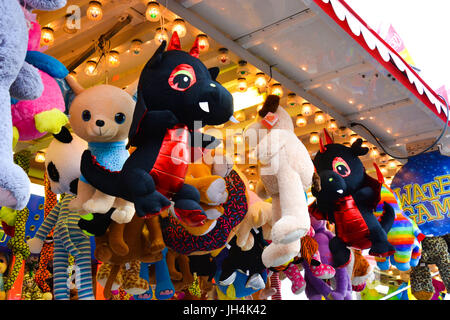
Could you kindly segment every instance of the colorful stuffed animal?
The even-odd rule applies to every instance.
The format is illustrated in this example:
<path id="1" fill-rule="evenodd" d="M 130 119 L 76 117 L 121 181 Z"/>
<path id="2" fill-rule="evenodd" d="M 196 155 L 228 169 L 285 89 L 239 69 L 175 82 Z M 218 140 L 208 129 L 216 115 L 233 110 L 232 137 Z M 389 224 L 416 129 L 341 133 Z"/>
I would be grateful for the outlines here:
<path id="1" fill-rule="evenodd" d="M 53 192 L 64 192 L 61 196 L 60 200 L 48 215 L 36 233 L 35 237 L 29 240 L 28 244 L 32 253 L 39 254 L 48 235 L 54 227 L 54 251 L 53 266 L 54 296 L 56 300 L 67 300 L 71 297 L 67 283 L 68 279 L 69 255 L 74 257 L 76 265 L 76 276 L 79 284 L 78 291 L 78 300 L 94 300 L 92 284 L 91 257 L 91 247 L 89 238 L 78 228 L 79 213 L 69 209 L 69 203 L 75 198 L 76 190 L 73 190 L 73 182 L 80 176 L 79 167 L 81 156 L 85 146 L 81 139 L 75 135 L 71 135 L 68 129 L 64 127 L 49 145 L 46 155 L 46 170 L 51 182 L 58 183 Z"/>
<path id="2" fill-rule="evenodd" d="M 384 202 L 388 203 L 394 210 L 395 214 L 395 219 L 393 224 L 387 235 L 387 239 L 395 248 L 395 253 L 388 259 L 384 257 L 374 257 L 380 270 L 388 270 L 391 264 L 401 271 L 405 271 L 413 267 L 417 266 L 421 256 L 421 247 L 420 243 L 425 236 L 420 230 L 415 222 L 404 214 L 399 202 L 396 196 L 389 186 L 383 183 L 381 190 L 381 199 L 376 208 L 374 215 L 381 218 L 383 212 Z M 377 166 L 376 166 L 379 178 L 382 178 L 382 175 Z"/>
<path id="3" fill-rule="evenodd" d="M 122 198 L 134 203 L 137 216 L 142 217 L 156 215 L 170 206 L 172 200 L 177 218 L 192 226 L 202 225 L 206 219 L 206 215 L 199 203 L 200 197 L 198 191 L 184 181 L 190 157 L 190 146 L 214 148 L 216 144 L 213 137 L 204 135 L 195 129 L 208 125 L 216 125 L 224 123 L 232 117 L 233 109 L 233 102 L 231 94 L 215 80 L 218 74 L 218 67 L 208 70 L 198 58 L 199 54 L 198 40 L 189 53 L 182 51 L 177 33 L 174 31 L 167 51 L 165 53 L 166 44 L 164 40 L 141 72 L 138 88 L 138 98 L 129 135 L 129 144 L 136 147 L 136 151 L 128 158 L 120 172 L 110 172 L 93 160 L 91 152 L 86 151 L 82 165 L 82 174 L 95 188 L 107 194 Z"/>
<path id="4" fill-rule="evenodd" d="M 256 157 L 259 162 L 259 175 L 266 191 L 272 199 L 272 213 L 274 222 L 271 233 L 272 242 L 264 251 L 262 259 L 266 267 L 282 265 L 300 253 L 300 238 L 304 236 L 310 228 L 310 222 L 305 192 L 311 185 L 314 167 L 307 150 L 295 134 L 291 116 L 279 105 L 280 97 L 269 94 L 254 123 L 245 129 L 245 136 L 249 139 L 251 144 L 257 140 L 257 146 L 250 144 L 250 148 L 256 148 Z"/>
<path id="5" fill-rule="evenodd" d="M 44 136 L 47 132 L 57 134 L 68 121 L 65 111 L 65 102 L 60 87 L 54 78 L 63 79 L 68 75 L 68 71 L 64 65 L 56 59 L 42 52 L 40 47 L 41 33 L 41 27 L 38 22 L 31 21 L 30 24 L 28 46 L 28 50 L 25 61 L 38 69 L 44 88 L 42 95 L 38 98 L 33 100 L 13 101 L 11 108 L 12 119 L 14 127 L 17 131 L 19 141 L 33 140 Z"/>
<path id="6" fill-rule="evenodd" d="M 23 169 L 13 163 L 13 151 L 11 145 L 13 141 L 13 131 L 11 111 L 11 98 L 26 100 L 32 100 L 40 97 L 44 88 L 38 70 L 25 61 L 28 42 L 28 30 L 26 17 L 31 9 L 46 10 L 56 10 L 66 5 L 66 0 L 27 0 L 26 7 L 23 0 L 0 0 L 0 30 L 2 42 L 0 46 L 0 59 L 2 63 L 2 68 L 0 72 L 0 113 L 2 121 L 0 132 L 0 206 L 6 206 L 21 211 L 26 205 L 30 197 L 30 181 Z"/>
<path id="7" fill-rule="evenodd" d="M 394 221 L 395 215 L 393 208 L 385 201 L 383 205 L 384 213 L 379 222 L 374 213 L 375 209 L 380 200 L 380 193 L 382 182 L 376 180 L 367 175 L 359 156 L 366 155 L 369 149 L 362 146 L 362 139 L 356 140 L 350 148 L 340 144 L 335 144 L 324 128 L 327 144 L 321 147 L 314 159 L 314 163 L 319 179 L 314 180 L 319 182 L 312 189 L 312 193 L 316 200 L 309 207 L 310 214 L 317 218 L 335 223 L 336 236 L 330 242 L 330 247 L 333 257 L 334 267 L 341 267 L 347 265 L 350 260 L 350 246 L 361 250 L 370 248 L 369 254 L 375 256 L 386 257 L 394 254 L 395 248 L 387 241 L 387 235 Z"/>
<path id="8" fill-rule="evenodd" d="M 71 75 L 66 78 L 76 95 L 69 109 L 70 124 L 75 133 L 83 139 L 88 142 L 88 149 L 99 164 L 112 171 L 119 171 L 129 156 L 126 146 L 126 140 L 132 121 L 135 103 L 130 94 L 120 88 L 110 85 L 98 85 L 84 90 Z M 71 210 L 77 210 L 83 213 L 106 213 L 114 207 L 111 219 L 119 223 L 128 223 L 134 215 L 134 208 L 131 202 L 104 193 L 92 186 L 82 174 L 78 183 L 78 193 L 76 199 L 71 205 Z"/>

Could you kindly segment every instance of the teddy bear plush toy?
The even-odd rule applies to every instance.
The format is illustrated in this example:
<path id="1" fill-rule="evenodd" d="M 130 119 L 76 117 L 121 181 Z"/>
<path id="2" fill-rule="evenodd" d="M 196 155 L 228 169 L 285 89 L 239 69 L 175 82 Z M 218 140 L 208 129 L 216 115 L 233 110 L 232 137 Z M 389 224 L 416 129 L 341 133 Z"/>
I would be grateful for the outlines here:
<path id="1" fill-rule="evenodd" d="M 174 211 L 177 218 L 192 226 L 202 225 L 206 219 L 206 215 L 199 203 L 200 198 L 198 190 L 184 181 L 190 158 L 191 146 L 215 148 L 214 138 L 200 133 L 195 126 L 216 125 L 224 123 L 229 120 L 233 112 L 233 102 L 231 94 L 215 80 L 218 74 L 218 68 L 209 69 L 198 59 L 199 53 L 198 40 L 189 53 L 182 51 L 178 35 L 174 31 L 167 52 L 165 49 L 167 44 L 164 40 L 141 72 L 138 87 L 137 101 L 129 134 L 129 145 L 137 148 L 125 163 L 121 171 L 113 172 L 107 170 L 93 160 L 91 151 L 86 151 L 82 165 L 82 173 L 88 182 L 103 193 L 119 197 L 134 203 L 137 216 L 142 217 L 156 215 L 171 205 L 170 199 L 174 202 Z"/>
<path id="2" fill-rule="evenodd" d="M 362 139 L 357 140 L 349 147 L 334 143 L 324 128 L 327 145 L 320 144 L 320 150 L 313 159 L 316 170 L 314 182 L 316 183 L 312 188 L 312 193 L 316 200 L 309 207 L 309 211 L 315 218 L 329 221 L 335 223 L 336 236 L 331 240 L 329 245 L 333 258 L 334 267 L 341 267 L 347 265 L 350 260 L 350 246 L 361 250 L 369 249 L 369 255 L 384 257 L 394 254 L 395 248 L 388 242 L 387 235 L 395 219 L 394 209 L 385 201 L 383 205 L 384 213 L 379 221 L 374 214 L 377 205 L 380 201 L 381 182 L 367 175 L 359 156 L 367 154 L 368 148 L 362 147 Z"/>
<path id="3" fill-rule="evenodd" d="M 6 206 L 21 211 L 26 205 L 30 196 L 30 181 L 23 169 L 14 164 L 12 147 L 13 139 L 13 131 L 11 111 L 11 97 L 20 100 L 31 100 L 39 98 L 43 91 L 43 83 L 37 69 L 25 61 L 28 43 L 28 29 L 26 15 L 28 16 L 31 9 L 46 10 L 56 10 L 66 5 L 66 0 L 27 0 L 25 5 L 25 0 L 0 0 L 0 29 L 2 42 L 0 46 L 0 58 L 2 62 L 2 68 L 0 72 L 0 113 L 2 120 L 2 125 L 0 129 L 0 206 Z"/>
<path id="4" fill-rule="evenodd" d="M 53 268 L 54 296 L 56 300 L 67 300 L 71 297 L 67 283 L 68 279 L 69 255 L 74 257 L 77 268 L 76 276 L 80 285 L 78 289 L 78 299 L 83 300 L 94 300 L 92 284 L 91 253 L 90 239 L 78 228 L 79 212 L 70 210 L 69 204 L 74 198 L 77 191 L 72 188 L 73 182 L 80 176 L 79 165 L 82 153 L 86 146 L 83 140 L 75 135 L 71 134 L 67 128 L 63 127 L 50 144 L 46 154 L 46 169 L 51 182 L 55 181 L 58 185 L 51 189 L 56 193 L 62 193 L 61 198 L 45 219 L 32 239 L 27 241 L 31 252 L 36 254 L 40 253 L 47 236 L 53 228 L 54 249 Z"/>
<path id="5" fill-rule="evenodd" d="M 132 121 L 135 103 L 129 93 L 117 87 L 110 85 L 100 85 L 86 89 L 82 88 L 71 75 L 66 80 L 77 95 L 69 108 L 70 124 L 75 133 L 83 139 L 88 142 L 88 149 L 96 158 L 99 164 L 112 171 L 119 171 L 129 156 L 129 152 L 126 148 L 126 140 Z M 114 207 L 111 219 L 119 223 L 128 223 L 134 215 L 134 208 L 133 203 L 104 193 L 92 186 L 82 175 L 79 180 L 77 197 L 71 204 L 71 209 L 86 213 L 106 213 Z"/>
<path id="6" fill-rule="evenodd" d="M 310 222 L 305 192 L 310 187 L 314 170 L 314 166 L 305 147 L 295 134 L 291 117 L 279 104 L 280 97 L 269 94 L 254 123 L 245 129 L 245 136 L 249 139 L 250 148 L 256 148 L 255 153 L 259 163 L 259 172 L 261 180 L 267 193 L 272 199 L 272 213 L 274 222 L 271 233 L 272 242 L 263 252 L 263 263 L 268 267 L 281 265 L 294 258 L 300 251 L 300 239 L 310 230 Z M 253 145 L 256 141 L 258 145 Z"/>
<path id="7" fill-rule="evenodd" d="M 65 111 L 65 102 L 60 87 L 55 79 L 63 79 L 68 75 L 68 71 L 64 65 L 56 59 L 40 51 L 41 27 L 38 22 L 30 22 L 28 49 L 25 61 L 38 69 L 44 88 L 42 95 L 38 98 L 34 100 L 13 101 L 11 109 L 14 133 L 19 135 L 16 139 L 20 141 L 33 140 L 44 136 L 47 132 L 57 134 L 68 121 Z"/>

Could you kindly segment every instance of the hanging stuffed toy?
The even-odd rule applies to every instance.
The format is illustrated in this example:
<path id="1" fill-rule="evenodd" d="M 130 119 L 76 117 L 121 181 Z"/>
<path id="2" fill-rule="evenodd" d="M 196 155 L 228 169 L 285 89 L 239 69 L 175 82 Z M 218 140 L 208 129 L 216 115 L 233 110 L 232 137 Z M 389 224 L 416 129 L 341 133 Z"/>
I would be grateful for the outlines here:
<path id="1" fill-rule="evenodd" d="M 300 238 L 304 236 L 310 228 L 310 222 L 305 192 L 311 185 L 314 167 L 307 150 L 295 134 L 291 117 L 279 104 L 280 98 L 275 95 L 269 95 L 266 100 L 255 121 L 245 131 L 245 136 L 249 138 L 251 143 L 258 139 L 256 146 L 250 144 L 250 148 L 256 148 L 256 157 L 259 162 L 259 175 L 266 191 L 272 199 L 272 213 L 274 222 L 271 234 L 272 243 L 265 249 L 262 258 L 266 267 L 282 265 L 300 253 Z"/>
<path id="2" fill-rule="evenodd" d="M 76 265 L 76 277 L 79 284 L 77 292 L 79 300 L 94 300 L 92 284 L 91 253 L 90 239 L 78 228 L 79 213 L 69 209 L 69 204 L 74 198 L 76 194 L 76 181 L 80 175 L 79 166 L 81 155 L 86 146 L 83 140 L 76 136 L 71 134 L 67 128 L 63 127 L 61 131 L 49 145 L 46 155 L 46 170 L 52 186 L 52 191 L 62 193 L 60 200 L 47 216 L 34 237 L 28 241 L 31 253 L 39 254 L 48 235 L 54 227 L 54 251 L 53 266 L 54 296 L 56 300 L 67 300 L 71 297 L 67 283 L 68 279 L 69 256 L 74 257 Z M 57 183 L 54 187 L 52 182 Z"/>
<path id="3" fill-rule="evenodd" d="M 29 10 L 35 9 L 42 10 L 55 10 L 61 8 L 66 4 L 66 0 L 27 0 L 26 7 L 23 0 L 1 0 L 0 5 L 0 10 L 2 14 L 0 18 L 0 30 L 2 42 L 0 46 L 0 58 L 2 62 L 2 67 L 0 73 L 0 114 L 2 121 L 0 132 L 0 206 L 6 206 L 20 211 L 25 207 L 30 197 L 30 182 L 26 173 L 18 166 L 13 163 L 13 152 L 12 148 L 13 138 L 13 129 L 11 111 L 11 98 L 23 100 L 31 100 L 39 98 L 43 91 L 43 83 L 37 69 L 25 61 L 28 42 L 28 29 L 26 16 L 30 15 Z"/>
<path id="4" fill-rule="evenodd" d="M 132 121 L 135 104 L 130 93 L 111 85 L 100 85 L 85 89 L 80 86 L 72 76 L 68 76 L 66 80 L 77 95 L 69 108 L 70 124 L 75 133 L 83 139 L 88 142 L 88 149 L 99 164 L 112 171 L 119 171 L 129 156 L 126 146 L 126 140 Z M 71 209 L 84 213 L 106 213 L 114 207 L 111 219 L 122 224 L 130 221 L 134 214 L 134 208 L 132 203 L 104 193 L 92 186 L 82 174 L 78 183 L 78 193 L 76 198 L 71 204 Z"/>
<path id="5" fill-rule="evenodd" d="M 92 153 L 87 150 L 83 157 L 82 173 L 88 182 L 103 193 L 119 197 L 134 203 L 137 216 L 142 217 L 157 215 L 169 206 L 173 200 L 176 217 L 192 227 L 205 223 L 206 215 L 199 203 L 200 197 L 197 190 L 184 182 L 190 155 L 191 146 L 215 148 L 214 137 L 201 134 L 194 130 L 207 125 L 216 125 L 224 123 L 232 117 L 233 109 L 233 102 L 231 94 L 215 80 L 218 74 L 218 67 L 208 70 L 198 58 L 199 49 L 197 40 L 190 53 L 182 51 L 177 33 L 174 31 L 168 49 L 165 53 L 166 44 L 164 40 L 141 72 L 138 88 L 138 98 L 129 135 L 129 144 L 137 148 L 127 160 L 121 171 L 110 172 L 92 158 Z"/>
<path id="6" fill-rule="evenodd" d="M 387 235 L 394 221 L 395 213 L 393 209 L 388 203 L 384 203 L 384 213 L 379 222 L 374 212 L 380 200 L 380 192 L 382 183 L 372 178 L 366 174 L 365 169 L 359 157 L 366 154 L 369 149 L 362 146 L 362 139 L 356 140 L 350 148 L 340 144 L 335 144 L 324 128 L 327 145 L 321 144 L 320 150 L 313 159 L 317 174 L 321 178 L 314 180 L 319 182 L 311 189 L 316 201 L 308 207 L 310 214 L 317 218 L 335 223 L 336 235 L 330 242 L 330 247 L 333 257 L 334 267 L 346 266 L 350 260 L 350 246 L 361 250 L 370 248 L 369 255 L 384 257 L 394 254 L 395 248 L 387 241 Z"/>
<path id="7" fill-rule="evenodd" d="M 28 50 L 25 61 L 38 69 L 44 88 L 42 95 L 38 98 L 33 100 L 14 101 L 11 107 L 12 119 L 14 128 L 17 132 L 19 141 L 24 141 L 37 139 L 45 135 L 47 132 L 57 134 L 68 121 L 65 111 L 65 102 L 60 87 L 54 78 L 63 79 L 68 75 L 68 71 L 64 65 L 56 59 L 42 52 L 40 45 L 41 35 L 41 26 L 35 21 L 30 22 Z"/>

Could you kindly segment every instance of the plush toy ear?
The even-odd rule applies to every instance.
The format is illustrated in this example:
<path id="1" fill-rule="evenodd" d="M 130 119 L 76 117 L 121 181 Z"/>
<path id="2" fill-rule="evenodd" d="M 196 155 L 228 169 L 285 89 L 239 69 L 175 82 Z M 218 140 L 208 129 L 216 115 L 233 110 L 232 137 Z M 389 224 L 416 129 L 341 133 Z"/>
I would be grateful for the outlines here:
<path id="1" fill-rule="evenodd" d="M 167 42 L 164 39 L 161 44 L 150 59 L 144 68 L 144 70 L 148 68 L 152 69 L 157 67 L 161 61 L 162 59 L 162 54 L 163 54 L 166 47 Z"/>
<path id="2" fill-rule="evenodd" d="M 63 143 L 70 143 L 73 139 L 73 138 L 68 128 L 64 127 L 62 127 L 60 132 L 57 134 L 53 134 L 54 138 Z"/>
<path id="3" fill-rule="evenodd" d="M 277 110 L 279 105 L 280 99 L 280 97 L 276 95 L 268 95 L 260 111 L 258 112 L 259 116 L 260 116 L 263 118 L 270 112 L 275 113 Z"/>
<path id="4" fill-rule="evenodd" d="M 211 67 L 213 68 L 209 68 L 208 70 L 211 76 L 212 80 L 216 80 L 219 74 L 220 70 L 218 67 Z"/>
<path id="5" fill-rule="evenodd" d="M 358 138 L 351 146 L 352 153 L 356 156 L 361 156 L 365 155 L 369 152 L 369 148 L 365 147 L 362 147 L 362 142 L 364 141 L 360 138 Z"/>
<path id="6" fill-rule="evenodd" d="M 72 75 L 71 76 L 70 74 L 66 76 L 65 79 L 75 94 L 75 95 L 79 95 L 80 94 L 85 90 Z"/>

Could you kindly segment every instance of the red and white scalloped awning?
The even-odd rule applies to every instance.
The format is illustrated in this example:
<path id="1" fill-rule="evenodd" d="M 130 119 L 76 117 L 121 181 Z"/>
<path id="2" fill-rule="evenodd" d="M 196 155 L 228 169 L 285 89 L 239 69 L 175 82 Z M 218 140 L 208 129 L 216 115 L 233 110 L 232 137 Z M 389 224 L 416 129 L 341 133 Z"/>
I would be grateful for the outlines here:
<path id="1" fill-rule="evenodd" d="M 446 105 L 410 65 L 375 32 L 342 0 L 193 0 L 167 0 L 169 8 L 243 59 L 269 75 L 271 65 L 273 77 L 289 90 L 295 92 L 335 118 L 341 125 L 348 125 L 352 122 L 360 122 L 370 129 L 388 148 L 404 150 L 405 144 L 436 138 L 440 134 L 446 119 Z M 354 126 L 354 131 L 374 142 L 365 130 Z M 311 128 L 298 129 L 299 136 L 306 135 Z M 314 147 L 307 144 L 307 139 L 302 139 L 309 149 Z"/>

